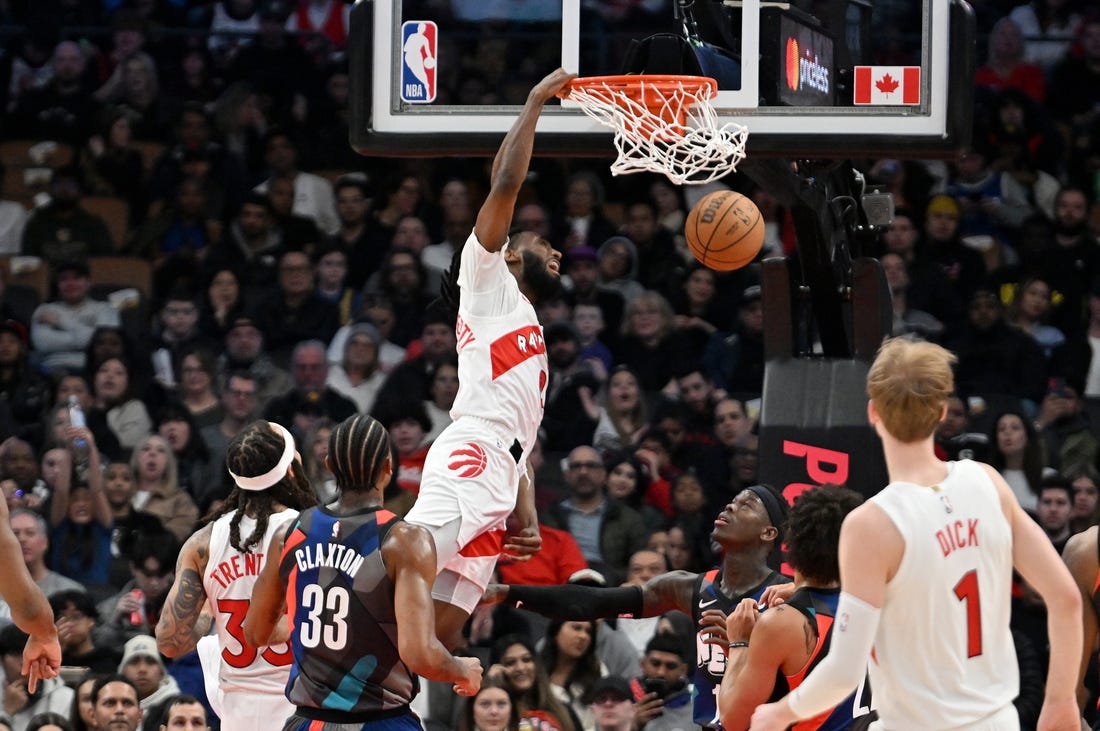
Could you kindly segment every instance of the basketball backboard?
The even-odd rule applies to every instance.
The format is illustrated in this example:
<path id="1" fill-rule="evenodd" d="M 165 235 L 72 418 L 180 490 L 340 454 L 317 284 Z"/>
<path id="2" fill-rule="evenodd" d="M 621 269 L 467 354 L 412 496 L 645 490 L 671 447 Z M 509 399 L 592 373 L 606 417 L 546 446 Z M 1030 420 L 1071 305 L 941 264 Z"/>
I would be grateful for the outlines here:
<path id="1" fill-rule="evenodd" d="M 721 122 L 736 122 L 749 128 L 748 153 L 768 157 L 932 156 L 949 154 L 968 143 L 971 121 L 971 93 L 975 50 L 972 12 L 963 0 L 694 0 L 637 0 L 612 3 L 583 0 L 358 0 L 352 12 L 350 58 L 353 95 L 351 141 L 356 150 L 369 155 L 492 154 L 514 120 L 532 84 L 558 65 L 586 77 L 634 72 L 688 73 L 696 58 L 715 70 L 720 90 L 713 101 Z M 573 155 L 611 155 L 611 132 L 565 101 L 540 116 L 536 152 Z M 640 53 L 631 42 L 653 37 Z M 678 41 L 687 35 L 700 42 L 690 48 Z"/>

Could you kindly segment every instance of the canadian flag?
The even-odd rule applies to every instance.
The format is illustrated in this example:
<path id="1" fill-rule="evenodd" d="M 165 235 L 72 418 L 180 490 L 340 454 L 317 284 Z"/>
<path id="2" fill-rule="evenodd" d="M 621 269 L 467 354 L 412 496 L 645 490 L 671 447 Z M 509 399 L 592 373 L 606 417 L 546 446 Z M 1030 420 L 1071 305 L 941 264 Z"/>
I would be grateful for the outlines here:
<path id="1" fill-rule="evenodd" d="M 921 68 L 917 66 L 854 66 L 854 105 L 920 105 L 921 87 Z"/>

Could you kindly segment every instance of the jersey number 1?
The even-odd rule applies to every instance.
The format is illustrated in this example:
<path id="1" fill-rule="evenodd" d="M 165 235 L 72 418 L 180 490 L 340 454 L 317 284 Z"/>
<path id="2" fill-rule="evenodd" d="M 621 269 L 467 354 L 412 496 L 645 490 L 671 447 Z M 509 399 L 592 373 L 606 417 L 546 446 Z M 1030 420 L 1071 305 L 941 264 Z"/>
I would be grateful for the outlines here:
<path id="1" fill-rule="evenodd" d="M 981 604 L 977 573 L 975 569 L 965 573 L 954 588 L 954 593 L 957 599 L 966 603 L 968 657 L 975 657 L 982 654 Z"/>

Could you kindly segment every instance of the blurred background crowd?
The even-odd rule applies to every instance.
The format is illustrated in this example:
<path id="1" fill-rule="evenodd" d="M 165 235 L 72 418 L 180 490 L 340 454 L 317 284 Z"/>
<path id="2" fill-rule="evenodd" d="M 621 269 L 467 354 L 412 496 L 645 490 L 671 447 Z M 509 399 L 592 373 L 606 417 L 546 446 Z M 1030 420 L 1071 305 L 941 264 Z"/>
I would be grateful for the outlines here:
<path id="1" fill-rule="evenodd" d="M 415 500 L 426 450 L 445 425 L 458 386 L 454 324 L 433 304 L 441 277 L 469 233 L 489 180 L 486 159 L 367 159 L 348 147 L 347 5 L 334 0 L 187 2 L 180 0 L 0 0 L 0 482 L 26 562 L 55 605 L 68 665 L 141 677 L 142 707 L 152 708 L 178 687 L 203 695 L 193 655 L 167 665 L 147 641 L 171 581 L 179 545 L 228 495 L 224 448 L 246 424 L 261 416 L 292 428 L 312 483 L 322 497 L 334 490 L 323 461 L 331 426 L 355 412 L 372 413 L 390 430 L 400 467 L 386 500 L 399 513 Z M 936 440 L 944 458 L 972 457 L 995 464 L 1059 549 L 1072 534 L 1098 522 L 1100 442 L 1100 13 L 1081 0 L 975 1 L 980 33 L 973 145 L 956 160 L 860 160 L 872 184 L 894 195 L 898 213 L 867 254 L 881 258 L 893 296 L 894 331 L 943 343 L 958 355 L 957 392 Z M 642 175 L 611 180 L 605 159 L 535 159 L 513 225 L 539 232 L 563 252 L 564 292 L 539 307 L 551 366 L 537 462 L 537 491 L 548 549 L 535 563 L 501 568 L 508 582 L 633 584 L 670 569 L 705 571 L 717 562 L 709 538 L 714 515 L 741 487 L 756 482 L 756 427 L 764 372 L 761 297 L 754 269 L 720 274 L 695 264 L 683 242 L 683 218 L 703 192 Z M 620 697 L 626 678 L 663 677 L 675 697 L 694 662 L 691 623 L 677 616 L 626 628 L 610 623 L 552 623 L 504 610 L 477 612 L 470 636 L 503 671 L 494 690 L 513 709 L 504 725 L 438 699 L 428 717 L 441 728 L 514 728 L 519 711 L 543 710 L 553 721 L 527 713 L 527 728 L 595 729 L 592 697 Z M 426 0 L 420 4 L 471 25 L 460 68 L 440 78 L 442 99 L 517 102 L 528 92 L 527 68 L 493 44 L 517 19 L 484 16 L 491 4 Z M 57 710 L 83 730 L 76 677 L 48 684 L 33 697 L 18 688 L 18 629 L 0 629 L 0 656 L 7 671 L 0 724 L 24 731 L 39 711 Z M 672 11 L 667 0 L 584 2 L 586 17 L 595 27 L 645 35 Z M 763 256 L 798 256 L 792 218 L 767 192 L 734 174 L 721 183 L 750 195 L 767 220 Z M 1035 652 L 1020 654 L 1042 670 L 1046 642 L 1042 608 L 1021 585 L 1013 621 Z M 667 717 L 629 721 L 636 728 L 673 729 Z M 1024 728 L 1034 723 L 1038 700 L 1020 699 Z"/>

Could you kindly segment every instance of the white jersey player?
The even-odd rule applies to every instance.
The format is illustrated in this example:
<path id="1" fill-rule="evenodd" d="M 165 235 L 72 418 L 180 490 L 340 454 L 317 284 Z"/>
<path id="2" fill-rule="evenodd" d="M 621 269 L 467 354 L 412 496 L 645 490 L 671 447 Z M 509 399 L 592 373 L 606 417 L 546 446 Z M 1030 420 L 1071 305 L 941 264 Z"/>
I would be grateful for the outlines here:
<path id="1" fill-rule="evenodd" d="M 255 731 L 279 728 L 295 709 L 284 696 L 293 657 L 285 641 L 254 648 L 244 641 L 242 624 L 249 608 L 253 588 L 268 557 L 263 554 L 273 535 L 297 517 L 299 510 L 315 503 L 297 456 L 293 438 L 281 425 L 259 420 L 249 425 L 228 446 L 226 460 L 236 484 L 219 518 L 191 536 L 180 551 L 174 584 L 169 593 L 156 630 L 159 650 L 171 658 L 198 648 L 210 703 L 226 728 Z M 212 621 L 217 634 L 208 636 Z"/>
<path id="2" fill-rule="evenodd" d="M 526 461 L 542 418 L 548 376 L 546 351 L 533 303 L 560 288 L 559 269 L 561 256 L 547 241 L 528 231 L 508 237 L 513 210 L 530 161 L 536 124 L 543 105 L 574 77 L 560 69 L 547 76 L 530 92 L 526 105 L 505 138 L 494 161 L 490 192 L 478 215 L 473 232 L 460 253 L 457 273 L 457 303 L 453 285 L 443 293 L 459 311 L 456 327 L 460 387 L 451 412 L 454 420 L 433 443 L 425 463 L 419 496 L 405 520 L 429 528 L 435 539 L 440 574 L 432 591 L 436 602 L 437 635 L 451 648 L 461 643 L 461 627 L 486 588 L 500 550 L 522 556 L 532 554 L 540 546 L 533 497 L 526 475 Z M 520 530 L 505 538 L 505 520 L 514 510 Z"/>
<path id="3" fill-rule="evenodd" d="M 933 344 L 893 338 L 883 345 L 867 377 L 869 421 L 881 438 L 891 484 L 845 519 L 839 541 L 841 590 L 831 648 L 827 656 L 795 691 L 779 702 L 759 706 L 752 717 L 752 731 L 780 731 L 800 719 L 813 717 L 846 697 L 862 679 L 869 660 L 870 681 L 880 719 L 872 728 L 974 731 L 1002 731 L 1020 728 L 1013 701 L 1018 693 L 1019 679 L 1009 627 L 1010 583 L 1013 566 L 1039 593 L 1048 609 L 1050 654 L 1045 698 L 1038 725 L 1039 731 L 1081 727 L 1075 693 L 1082 634 L 1080 618 L 1081 598 L 1070 575 L 1042 529 L 1022 510 L 1002 477 L 989 466 L 967 461 L 944 464 L 934 454 L 933 432 L 943 416 L 953 387 L 952 354 Z"/>

